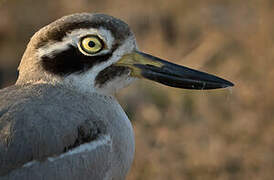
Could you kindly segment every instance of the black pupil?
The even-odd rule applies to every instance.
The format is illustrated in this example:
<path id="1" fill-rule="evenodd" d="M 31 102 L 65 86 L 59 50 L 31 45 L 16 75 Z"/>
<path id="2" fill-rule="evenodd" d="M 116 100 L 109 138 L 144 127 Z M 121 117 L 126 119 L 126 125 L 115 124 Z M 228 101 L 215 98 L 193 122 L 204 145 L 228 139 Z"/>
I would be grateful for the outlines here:
<path id="1" fill-rule="evenodd" d="M 89 47 L 95 47 L 95 45 L 96 45 L 94 41 L 89 41 L 88 44 Z"/>

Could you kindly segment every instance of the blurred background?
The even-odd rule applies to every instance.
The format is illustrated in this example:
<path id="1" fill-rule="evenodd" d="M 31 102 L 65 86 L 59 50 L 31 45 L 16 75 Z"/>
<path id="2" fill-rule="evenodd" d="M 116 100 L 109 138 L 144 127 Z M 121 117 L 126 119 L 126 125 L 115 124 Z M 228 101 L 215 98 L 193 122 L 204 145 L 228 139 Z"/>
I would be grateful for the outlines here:
<path id="1" fill-rule="evenodd" d="M 128 176 L 128 180 L 146 180 L 150 179 L 165 180 L 178 180 L 182 179 L 193 180 L 210 180 L 214 179 L 227 180 L 234 179 L 263 180 L 274 179 L 274 96 L 273 92 L 274 68 L 273 64 L 274 50 L 274 0 L 244 0 L 240 1 L 226 0 L 198 0 L 194 1 L 184 0 L 79 0 L 75 1 L 63 0 L 0 0 L 0 88 L 5 87 L 14 83 L 17 77 L 17 67 L 26 46 L 31 36 L 39 29 L 45 25 L 65 15 L 77 12 L 97 12 L 106 13 L 122 19 L 127 22 L 135 33 L 140 50 L 179 64 L 216 74 L 235 83 L 235 87 L 231 89 L 206 91 L 199 91 L 179 90 L 147 81 L 139 81 L 116 95 L 134 125 L 136 142 L 136 154 L 134 163 Z"/>

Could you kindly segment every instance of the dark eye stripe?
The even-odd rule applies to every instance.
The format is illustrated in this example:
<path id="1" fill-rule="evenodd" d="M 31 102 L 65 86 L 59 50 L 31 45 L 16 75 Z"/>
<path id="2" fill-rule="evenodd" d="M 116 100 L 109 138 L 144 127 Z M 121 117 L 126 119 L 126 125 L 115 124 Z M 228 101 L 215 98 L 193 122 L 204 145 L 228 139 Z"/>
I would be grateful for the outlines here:
<path id="1" fill-rule="evenodd" d="M 126 67 L 118 66 L 111 65 L 100 72 L 99 73 L 96 77 L 95 80 L 95 84 L 100 87 L 101 87 L 105 84 L 118 76 L 122 76 L 124 74 L 128 74 L 130 70 L 130 69 Z"/>
<path id="2" fill-rule="evenodd" d="M 81 73 L 91 68 L 95 65 L 101 62 L 107 61 L 112 55 L 113 51 L 112 51 L 107 54 L 96 56 L 88 56 L 84 55 L 75 47 L 71 45 L 70 44 L 69 48 L 61 52 L 56 52 L 56 54 L 45 55 L 41 57 L 42 61 L 42 68 L 49 72 L 57 75 L 62 76 L 68 75 L 72 73 Z"/>

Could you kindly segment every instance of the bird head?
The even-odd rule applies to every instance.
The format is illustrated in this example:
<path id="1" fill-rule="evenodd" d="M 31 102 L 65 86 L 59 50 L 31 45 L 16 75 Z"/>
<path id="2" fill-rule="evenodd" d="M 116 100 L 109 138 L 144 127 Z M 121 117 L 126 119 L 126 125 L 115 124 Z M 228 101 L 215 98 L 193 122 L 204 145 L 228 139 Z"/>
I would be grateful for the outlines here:
<path id="1" fill-rule="evenodd" d="M 128 85 L 136 79 L 144 78 L 158 82 L 173 87 L 189 89 L 212 89 L 223 88 L 234 85 L 232 83 L 218 77 L 182 66 L 177 65 L 145 53 L 139 51 L 137 45 L 134 35 L 127 24 L 120 20 L 108 15 L 98 14 L 81 13 L 63 17 L 39 30 L 31 39 L 21 61 L 19 68 L 19 77 L 16 84 L 37 83 L 43 83 L 61 84 L 73 88 L 82 92 L 95 92 L 105 94 L 113 94 L 118 90 Z"/>

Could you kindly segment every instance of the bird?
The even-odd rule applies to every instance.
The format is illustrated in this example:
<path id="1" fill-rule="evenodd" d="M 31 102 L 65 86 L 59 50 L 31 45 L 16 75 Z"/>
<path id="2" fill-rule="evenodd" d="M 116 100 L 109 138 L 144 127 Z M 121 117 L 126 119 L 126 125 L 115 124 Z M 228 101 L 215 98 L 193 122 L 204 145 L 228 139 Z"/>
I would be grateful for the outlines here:
<path id="1" fill-rule="evenodd" d="M 116 92 L 139 79 L 146 79 L 177 88 L 202 90 L 224 88 L 234 86 L 231 82 L 213 75 L 170 62 L 140 51 L 137 45 L 135 36 L 128 24 L 121 20 L 105 14 L 91 13 L 78 13 L 65 16 L 45 26 L 34 34 L 29 42 L 18 67 L 19 75 L 15 84 L 0 90 L 0 180 L 74 180 L 78 179 L 85 180 L 89 179 L 96 180 L 125 180 L 134 158 L 135 149 L 134 134 L 131 122 L 115 97 Z"/>

